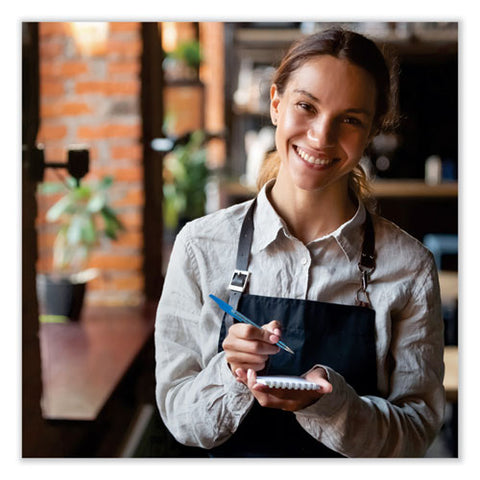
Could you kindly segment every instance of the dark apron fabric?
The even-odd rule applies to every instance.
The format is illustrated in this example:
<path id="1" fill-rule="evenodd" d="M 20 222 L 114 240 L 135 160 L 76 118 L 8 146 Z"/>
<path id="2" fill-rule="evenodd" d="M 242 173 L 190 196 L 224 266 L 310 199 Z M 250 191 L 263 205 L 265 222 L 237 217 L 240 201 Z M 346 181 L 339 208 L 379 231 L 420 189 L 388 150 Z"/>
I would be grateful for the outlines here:
<path id="1" fill-rule="evenodd" d="M 260 326 L 276 319 L 282 324 L 282 341 L 294 350 L 295 356 L 283 350 L 271 356 L 262 375 L 303 375 L 316 364 L 328 366 L 343 376 L 359 395 L 377 395 L 377 385 L 375 334 L 375 311 L 365 306 L 351 306 L 307 300 L 259 296 L 245 293 L 231 292 L 229 303 Z M 251 409 L 242 421 L 237 430 L 225 443 L 210 450 L 211 457 L 342 457 L 339 453 L 328 448 L 305 431 L 296 420 L 295 414 L 277 409 L 261 407 L 256 400 Z M 253 215 L 254 203 L 245 217 L 239 241 L 237 260 L 237 270 L 247 271 L 249 251 L 253 234 Z M 366 259 L 367 266 L 374 265 L 374 236 L 370 217 L 367 213 L 364 244 L 362 248 L 361 263 Z M 218 343 L 220 352 L 227 331 L 233 319 L 227 316 L 223 320 Z"/>
<path id="2" fill-rule="evenodd" d="M 282 350 L 271 357 L 263 374 L 272 375 L 300 375 L 306 373 L 314 364 L 322 364 L 330 367 L 343 376 L 359 395 L 377 394 L 375 335 L 375 312 L 367 307 L 348 306 L 305 300 L 287 299 L 244 294 L 240 301 L 239 311 L 261 325 L 268 323 L 274 318 L 282 323 L 282 340 L 296 352 L 294 356 Z M 262 407 L 255 401 L 254 405 L 231 438 L 225 443 L 211 450 L 210 454 L 214 457 L 340 457 L 341 455 L 329 449 L 309 435 L 297 422 L 294 413 Z"/>

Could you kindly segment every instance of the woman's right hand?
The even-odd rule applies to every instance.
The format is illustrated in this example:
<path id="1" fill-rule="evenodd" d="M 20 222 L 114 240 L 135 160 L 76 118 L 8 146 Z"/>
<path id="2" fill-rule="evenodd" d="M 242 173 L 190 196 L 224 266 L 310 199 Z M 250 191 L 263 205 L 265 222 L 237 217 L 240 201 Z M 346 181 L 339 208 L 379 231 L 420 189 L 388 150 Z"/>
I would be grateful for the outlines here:
<path id="1" fill-rule="evenodd" d="M 280 349 L 276 344 L 280 340 L 281 332 L 281 326 L 279 322 L 274 320 L 264 326 L 260 329 L 250 325 L 242 323 L 236 323 L 231 326 L 225 339 L 222 345 L 225 352 L 226 359 L 234 376 L 237 369 L 260 371 L 264 368 L 269 356 L 278 353 Z"/>

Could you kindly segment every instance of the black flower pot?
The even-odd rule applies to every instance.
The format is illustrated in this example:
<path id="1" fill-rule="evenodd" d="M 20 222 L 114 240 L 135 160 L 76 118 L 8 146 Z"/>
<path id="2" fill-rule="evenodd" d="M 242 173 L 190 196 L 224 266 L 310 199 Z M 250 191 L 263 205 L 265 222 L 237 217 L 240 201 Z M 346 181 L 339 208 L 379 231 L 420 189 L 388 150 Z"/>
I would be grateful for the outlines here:
<path id="1" fill-rule="evenodd" d="M 41 312 L 46 315 L 58 315 L 65 316 L 72 320 L 76 321 L 80 319 L 86 288 L 86 283 L 74 283 L 65 277 L 60 277 L 43 274 L 37 274 L 37 291 Z"/>

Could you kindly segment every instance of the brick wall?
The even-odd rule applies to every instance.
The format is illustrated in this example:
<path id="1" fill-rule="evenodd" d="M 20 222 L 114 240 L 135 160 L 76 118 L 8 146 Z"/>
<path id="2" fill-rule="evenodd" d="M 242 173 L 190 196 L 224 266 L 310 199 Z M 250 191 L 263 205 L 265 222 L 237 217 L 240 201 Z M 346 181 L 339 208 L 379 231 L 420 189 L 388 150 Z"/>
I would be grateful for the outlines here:
<path id="1" fill-rule="evenodd" d="M 41 128 L 37 140 L 45 145 L 46 161 L 65 161 L 68 146 L 74 144 L 87 144 L 90 149 L 90 172 L 85 180 L 99 178 L 105 174 L 112 174 L 115 179 L 111 192 L 111 199 L 127 229 L 117 242 L 103 241 L 93 255 L 90 266 L 101 268 L 101 276 L 89 284 L 87 302 L 91 304 L 139 304 L 142 300 L 143 283 L 142 268 L 142 208 L 143 204 L 140 96 L 140 58 L 142 47 L 139 23 L 110 23 L 105 51 L 92 55 L 85 55 L 80 52 L 75 42 L 70 24 L 61 22 L 45 22 L 40 24 L 40 70 Z M 56 226 L 45 222 L 45 212 L 59 196 L 55 195 L 37 195 L 39 214 L 37 220 L 39 254 L 37 272 L 51 271 L 52 249 Z M 61 170 L 57 172 L 46 169 L 45 181 L 58 181 L 58 174 L 65 175 L 67 171 Z"/>

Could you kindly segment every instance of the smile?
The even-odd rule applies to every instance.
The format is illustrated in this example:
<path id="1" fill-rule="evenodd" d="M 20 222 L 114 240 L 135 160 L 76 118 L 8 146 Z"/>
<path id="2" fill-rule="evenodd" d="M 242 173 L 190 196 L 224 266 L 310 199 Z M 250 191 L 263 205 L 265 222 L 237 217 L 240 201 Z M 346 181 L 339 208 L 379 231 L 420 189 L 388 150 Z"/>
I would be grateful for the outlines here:
<path id="1" fill-rule="evenodd" d="M 295 152 L 306 162 L 312 165 L 316 165 L 325 167 L 329 166 L 335 162 L 336 158 L 320 157 L 315 157 L 311 155 L 299 147 L 294 145 Z"/>

